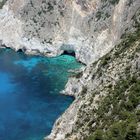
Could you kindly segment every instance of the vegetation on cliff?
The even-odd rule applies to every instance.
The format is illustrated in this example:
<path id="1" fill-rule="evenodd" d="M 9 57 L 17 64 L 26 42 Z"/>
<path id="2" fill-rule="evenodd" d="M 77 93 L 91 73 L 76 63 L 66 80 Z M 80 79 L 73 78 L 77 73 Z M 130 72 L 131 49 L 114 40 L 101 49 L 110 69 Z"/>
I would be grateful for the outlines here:
<path id="1" fill-rule="evenodd" d="M 140 138 L 140 67 L 139 63 L 140 51 L 140 31 L 139 24 L 136 24 L 137 28 L 137 31 L 132 34 L 123 35 L 122 40 L 122 42 L 117 46 L 115 48 L 110 54 L 108 54 L 101 59 L 101 64 L 99 70 L 102 67 L 107 68 L 109 63 L 112 63 L 112 61 L 116 61 L 118 57 L 118 59 L 122 59 L 122 64 L 120 60 L 120 66 L 121 64 L 123 68 L 123 61 L 126 60 L 127 64 L 121 75 L 119 75 L 118 79 L 115 85 L 111 84 L 109 84 L 106 88 L 107 92 L 107 96 L 99 103 L 99 106 L 97 110 L 93 110 L 95 111 L 97 116 L 98 116 L 95 120 L 97 124 L 95 128 L 90 130 L 91 134 L 93 130 L 93 135 L 92 133 L 90 137 L 85 139 L 92 140 L 139 140 Z M 117 70 L 117 66 L 116 64 L 116 68 Z"/>

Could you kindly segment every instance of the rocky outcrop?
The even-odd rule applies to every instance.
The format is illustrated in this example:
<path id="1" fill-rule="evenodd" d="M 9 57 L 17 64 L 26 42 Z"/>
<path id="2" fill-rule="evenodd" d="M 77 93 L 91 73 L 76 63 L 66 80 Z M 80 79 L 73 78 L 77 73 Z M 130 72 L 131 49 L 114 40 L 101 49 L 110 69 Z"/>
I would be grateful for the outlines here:
<path id="1" fill-rule="evenodd" d="M 124 35 L 124 37 L 119 45 L 115 47 L 112 51 L 96 62 L 88 66 L 84 70 L 73 77 L 70 78 L 66 86 L 65 92 L 71 95 L 75 95 L 76 99 L 72 104 L 66 111 L 56 122 L 51 133 L 45 140 L 87 140 L 89 136 L 98 130 L 101 129 L 103 132 L 99 134 L 100 139 L 106 139 L 103 137 L 108 131 L 106 140 L 112 138 L 117 139 L 123 138 L 121 139 L 127 140 L 127 134 L 129 134 L 132 139 L 135 138 L 138 140 L 139 138 L 135 129 L 139 130 L 139 114 L 140 92 L 140 85 L 139 87 L 140 79 L 140 25 L 139 27 L 139 31 L 136 33 L 128 35 Z M 116 136 L 115 137 L 111 136 L 110 132 L 115 125 Z M 132 129 L 133 133 L 132 137 L 127 131 L 131 130 L 130 126 L 134 126 Z M 118 134 L 120 130 L 125 130 L 125 133 L 121 132 L 122 133 L 122 137 Z M 94 137 L 88 140 L 95 140 L 95 135 Z M 116 128 L 116 123 L 118 123 Z"/>
<path id="2" fill-rule="evenodd" d="M 69 95 L 75 96 L 75 100 L 72 104 L 56 122 L 54 126 L 51 134 L 44 139 L 51 140 L 81 140 L 86 138 L 100 126 L 103 127 L 104 121 L 102 120 L 100 112 L 97 111 L 103 106 L 99 103 L 103 103 L 107 96 L 111 93 L 113 93 L 113 89 L 121 79 L 121 78 L 126 79 L 127 75 L 125 70 L 129 67 L 133 75 L 138 77 L 139 61 L 139 52 L 137 52 L 140 45 L 137 36 L 140 36 L 137 32 L 139 26 L 140 10 L 140 4 L 139 0 L 7 0 L 6 4 L 2 5 L 2 9 L 0 11 L 0 42 L 6 46 L 17 50 L 21 49 L 28 54 L 39 54 L 47 56 L 54 56 L 62 54 L 65 51 L 74 51 L 78 60 L 88 65 L 74 76 L 70 78 L 63 93 Z M 106 110 L 101 111 L 106 114 L 109 114 L 114 109 Z M 126 35 L 134 33 L 135 35 L 130 38 Z M 116 45 L 123 41 L 123 44 L 116 46 Z M 110 103 L 109 107 L 112 108 L 113 104 Z M 126 45 L 130 46 L 126 50 Z M 127 92 L 128 89 L 121 93 Z M 132 41 L 131 44 L 128 40 Z"/>
<path id="3" fill-rule="evenodd" d="M 59 0 L 39 0 L 41 1 L 33 0 L 8 0 L 0 12 L 0 39 L 3 44 L 16 50 L 22 49 L 25 53 L 32 54 L 42 54 L 48 56 L 53 56 L 60 55 L 65 50 L 70 50 L 75 51 L 77 59 L 82 62 L 88 64 L 93 62 L 98 59 L 105 54 L 110 51 L 119 40 L 121 36 L 125 31 L 131 27 L 132 21 L 131 19 L 139 7 L 139 0 L 116 0 L 118 1 L 110 0 Z"/>

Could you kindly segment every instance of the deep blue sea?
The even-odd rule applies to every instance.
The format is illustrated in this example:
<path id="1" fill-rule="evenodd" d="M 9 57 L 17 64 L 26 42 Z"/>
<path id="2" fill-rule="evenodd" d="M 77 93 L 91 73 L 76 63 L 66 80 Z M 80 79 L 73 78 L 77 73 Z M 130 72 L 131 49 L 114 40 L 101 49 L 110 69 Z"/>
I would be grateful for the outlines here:
<path id="1" fill-rule="evenodd" d="M 10 49 L 0 49 L 0 140 L 42 140 L 45 136 L 49 134 L 55 121 L 66 109 L 72 103 L 73 99 L 72 97 L 64 96 L 59 93 L 64 87 L 67 81 L 70 74 L 67 70 L 80 68 L 82 66 L 72 56 L 64 55 L 57 57 L 53 58 L 49 58 L 37 56 L 28 56 L 20 52 L 17 53 Z"/>

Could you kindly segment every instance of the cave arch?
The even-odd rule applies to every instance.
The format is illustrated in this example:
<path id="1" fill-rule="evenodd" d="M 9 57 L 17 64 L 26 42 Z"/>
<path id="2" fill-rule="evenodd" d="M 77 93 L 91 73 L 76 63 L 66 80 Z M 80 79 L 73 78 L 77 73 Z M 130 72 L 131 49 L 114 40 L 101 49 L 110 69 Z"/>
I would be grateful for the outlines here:
<path id="1" fill-rule="evenodd" d="M 26 52 L 26 48 L 24 47 L 22 48 L 20 48 L 16 51 L 19 52 Z"/>
<path id="2" fill-rule="evenodd" d="M 74 47 L 75 49 L 74 45 L 70 44 L 64 44 L 61 46 L 61 50 L 63 50 L 62 56 L 63 55 L 69 55 L 75 57 L 76 57 L 76 53 Z"/>
<path id="3" fill-rule="evenodd" d="M 69 55 L 75 57 L 76 55 L 74 50 L 64 50 L 62 54 L 63 55 Z"/>
<path id="4" fill-rule="evenodd" d="M 17 52 L 23 52 L 23 50 L 22 49 L 18 49 Z"/>

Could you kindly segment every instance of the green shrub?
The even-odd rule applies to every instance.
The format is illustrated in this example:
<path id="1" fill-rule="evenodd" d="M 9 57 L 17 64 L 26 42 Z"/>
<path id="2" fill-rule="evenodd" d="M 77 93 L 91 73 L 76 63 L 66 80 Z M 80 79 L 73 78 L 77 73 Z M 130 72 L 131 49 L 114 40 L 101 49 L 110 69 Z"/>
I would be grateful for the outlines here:
<path id="1" fill-rule="evenodd" d="M 102 130 L 96 130 L 94 134 L 89 137 L 88 140 L 104 140 L 104 135 L 103 137 L 104 133 Z"/>

